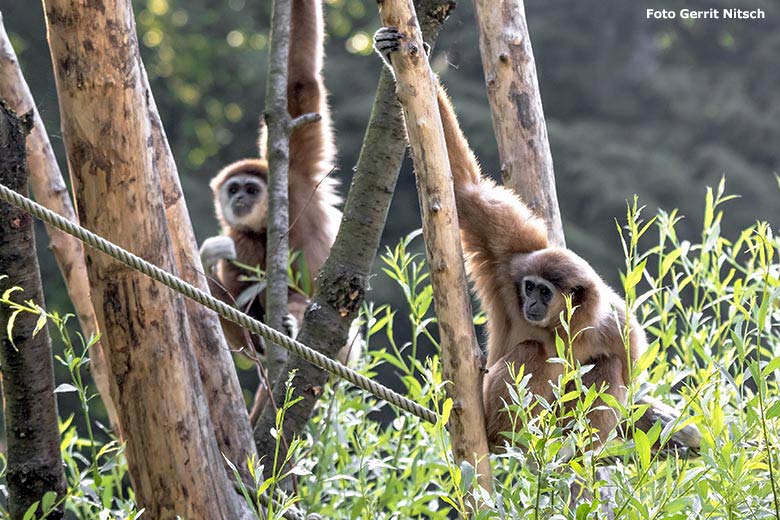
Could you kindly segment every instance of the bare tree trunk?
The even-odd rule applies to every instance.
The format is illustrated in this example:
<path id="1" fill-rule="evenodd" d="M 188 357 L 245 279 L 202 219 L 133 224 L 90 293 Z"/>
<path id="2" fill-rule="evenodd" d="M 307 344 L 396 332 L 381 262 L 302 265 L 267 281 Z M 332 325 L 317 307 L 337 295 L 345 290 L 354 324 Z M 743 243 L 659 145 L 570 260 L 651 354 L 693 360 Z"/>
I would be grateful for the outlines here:
<path id="1" fill-rule="evenodd" d="M 190 333 L 199 367 L 200 375 L 220 451 L 239 469 L 246 483 L 253 482 L 246 463 L 248 458 L 256 454 L 245 402 L 230 351 L 224 336 L 217 313 L 186 298 L 185 304 L 189 321 Z M 148 81 L 146 71 L 142 69 L 143 88 L 149 101 L 149 111 L 154 150 L 154 164 L 158 171 L 162 189 L 168 228 L 171 234 L 177 270 L 181 278 L 209 294 L 209 285 L 201 261 L 193 229 L 180 183 L 177 169 Z"/>
<path id="2" fill-rule="evenodd" d="M 383 69 L 379 82 L 370 120 L 366 132 L 337 237 L 329 255 L 316 280 L 315 294 L 297 339 L 328 356 L 333 358 L 347 341 L 350 327 L 363 301 L 405 151 L 406 145 L 401 109 L 394 95 L 394 83 L 391 73 Z M 281 373 L 288 373 L 294 369 L 297 373 L 293 398 L 302 397 L 301 401 L 286 412 L 283 432 L 288 441 L 301 432 L 307 423 L 320 394 L 319 390 L 327 381 L 328 373 L 296 357 L 291 357 Z M 424 34 L 429 45 L 434 42 L 441 26 L 454 6 L 453 0 L 418 0 Z M 259 455 L 271 461 L 276 440 L 269 434 L 275 423 L 275 412 L 269 407 L 265 407 L 255 429 L 255 434 Z M 282 402 L 285 394 L 284 381 L 278 381 L 274 388 L 275 402 Z"/>
<path id="3" fill-rule="evenodd" d="M 487 490 L 493 490 L 482 398 L 480 352 L 472 322 L 472 311 L 465 271 L 450 166 L 437 101 L 437 87 L 424 50 L 415 12 L 411 0 L 379 0 L 380 15 L 383 26 L 394 26 L 409 37 L 399 51 L 392 56 L 396 78 L 396 92 L 403 107 L 408 137 L 412 152 L 422 213 L 423 230 L 439 328 L 444 378 L 450 382 L 446 390 L 454 402 L 449 427 L 454 456 L 457 462 L 467 461 L 476 467 L 480 485 Z"/>
<path id="4" fill-rule="evenodd" d="M 287 93 L 292 1 L 273 0 L 269 56 L 269 69 L 266 87 L 265 120 L 268 126 L 268 151 L 269 171 L 266 261 L 265 318 L 268 325 L 283 332 L 283 320 L 288 311 L 288 282 L 287 267 L 289 251 L 288 229 L 289 225 L 288 182 L 290 138 L 292 123 L 288 110 Z M 266 356 L 270 381 L 284 378 L 278 377 L 288 358 L 287 351 L 274 344 L 269 344 Z"/>
<path id="5" fill-rule="evenodd" d="M 12 339 L 5 335 L 12 313 L 7 306 L 0 304 L 0 356 L 8 464 L 6 477 L 9 493 L 9 508 L 12 520 L 21 519 L 32 504 L 41 499 L 46 492 L 53 491 L 62 496 L 67 490 L 61 455 L 57 405 L 54 392 L 54 378 L 50 337 L 46 327 L 34 334 L 38 316 L 25 312 L 16 315 L 12 330 Z M 4 291 L 13 286 L 21 287 L 20 299 L 32 301 L 45 308 L 37 259 L 32 218 L 22 211 L 7 204 L 0 203 L 0 274 L 10 277 L 3 281 L 0 291 Z M 0 98 L 0 183 L 26 196 L 28 175 L 25 157 L 25 130 L 16 114 Z M 62 518 L 64 508 L 59 508 L 49 518 Z"/>
<path id="6" fill-rule="evenodd" d="M 39 202 L 71 221 L 77 222 L 76 215 L 47 134 L 4 27 L 2 13 L 0 13 L 0 98 L 4 98 L 17 113 L 27 113 L 33 111 L 33 128 L 27 139 L 27 158 L 32 192 Z M 86 338 L 95 337 L 98 333 L 95 315 L 91 300 L 83 247 L 80 241 L 50 226 L 46 226 L 51 248 L 63 277 L 71 301 L 74 307 L 82 332 Z M 117 413 L 110 397 L 107 368 L 103 352 L 103 338 L 90 349 L 90 369 L 114 432 L 121 436 Z"/>
<path id="7" fill-rule="evenodd" d="M 99 327 L 107 339 L 106 357 L 110 373 L 112 395 L 127 439 L 126 453 L 136 500 L 151 518 L 187 518 L 232 519 L 246 516 L 246 507 L 234 492 L 219 450 L 192 348 L 188 321 L 183 299 L 109 257 L 87 250 L 87 265 Z M 176 272 L 158 175 L 154 167 L 154 147 L 134 21 L 130 0 L 114 0 L 98 3 L 81 0 L 46 0 L 44 4 L 66 147 L 79 212 L 83 225 L 168 271 Z"/>
<path id="8" fill-rule="evenodd" d="M 553 166 L 532 47 L 526 20 L 523 0 L 474 0 L 480 33 L 480 48 L 494 128 L 502 163 L 501 172 L 504 184 L 512 188 L 547 224 L 550 241 L 557 246 L 565 246 L 563 230 L 556 192 Z"/>

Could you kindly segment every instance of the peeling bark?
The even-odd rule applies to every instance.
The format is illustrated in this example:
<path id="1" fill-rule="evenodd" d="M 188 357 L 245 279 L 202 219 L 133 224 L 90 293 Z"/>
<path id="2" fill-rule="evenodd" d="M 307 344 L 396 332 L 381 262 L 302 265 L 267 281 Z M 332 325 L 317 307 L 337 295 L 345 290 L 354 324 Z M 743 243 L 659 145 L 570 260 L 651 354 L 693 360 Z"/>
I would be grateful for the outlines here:
<path id="1" fill-rule="evenodd" d="M 556 191 L 553 165 L 534 58 L 525 13 L 523 0 L 474 0 L 480 33 L 480 49 L 495 133 L 501 160 L 501 174 L 505 185 L 512 188 L 534 212 L 546 222 L 550 241 L 555 245 L 564 247 L 565 243 Z"/>
<path id="2" fill-rule="evenodd" d="M 33 336 L 38 316 L 25 312 L 18 314 L 14 321 L 11 338 L 6 336 L 7 325 L 12 313 L 7 306 L 0 304 L 0 364 L 4 402 L 4 414 L 8 464 L 6 476 L 9 493 L 9 510 L 12 520 L 21 519 L 29 507 L 49 491 L 54 491 L 61 497 L 67 489 L 61 455 L 57 405 L 54 392 L 54 378 L 50 337 L 45 327 Z M 36 252 L 32 217 L 21 210 L 5 203 L 0 203 L 0 273 L 9 277 L 0 284 L 0 292 L 14 286 L 22 287 L 23 292 L 15 293 L 21 301 L 31 300 L 41 307 L 45 307 Z M 25 154 L 25 129 L 16 114 L 0 99 L 0 183 L 26 196 L 28 176 Z M 62 508 L 52 513 L 48 518 L 62 518 L 64 512 Z"/>
<path id="3" fill-rule="evenodd" d="M 117 407 L 127 442 L 125 453 L 137 502 L 151 518 L 244 518 L 248 512 L 226 473 L 200 379 L 183 298 L 103 254 L 87 249 L 87 268 L 99 326 L 107 340 L 105 353 L 109 368 L 112 397 Z M 45 0 L 44 5 L 67 153 L 79 215 L 84 226 L 166 270 L 177 273 L 158 174 L 154 167 L 155 149 L 132 9 L 130 0 L 95 2 L 80 0 Z"/>

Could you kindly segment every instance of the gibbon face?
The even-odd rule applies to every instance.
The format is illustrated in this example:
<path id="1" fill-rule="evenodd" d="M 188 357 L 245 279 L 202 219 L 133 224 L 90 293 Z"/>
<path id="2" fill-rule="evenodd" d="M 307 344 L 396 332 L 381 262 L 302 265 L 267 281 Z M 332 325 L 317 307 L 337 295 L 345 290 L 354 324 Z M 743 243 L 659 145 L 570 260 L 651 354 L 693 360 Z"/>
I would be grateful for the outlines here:
<path id="1" fill-rule="evenodd" d="M 211 184 L 215 194 L 217 217 L 231 227 L 259 232 L 266 227 L 267 201 L 267 168 L 265 161 L 255 160 L 246 160 L 230 165 L 217 175 Z"/>
<path id="2" fill-rule="evenodd" d="M 569 250 L 557 248 L 550 248 L 528 254 L 518 255 L 511 263 L 512 276 L 516 284 L 522 315 L 529 324 L 546 329 L 552 329 L 560 325 L 560 315 L 566 308 L 565 296 L 571 296 L 573 306 L 584 306 L 597 290 L 595 281 L 600 280 L 588 263 Z"/>
<path id="3" fill-rule="evenodd" d="M 561 291 L 545 279 L 533 275 L 523 277 L 520 281 L 521 302 L 523 315 L 529 323 L 540 327 L 547 328 L 558 318 L 565 307 L 565 300 Z"/>

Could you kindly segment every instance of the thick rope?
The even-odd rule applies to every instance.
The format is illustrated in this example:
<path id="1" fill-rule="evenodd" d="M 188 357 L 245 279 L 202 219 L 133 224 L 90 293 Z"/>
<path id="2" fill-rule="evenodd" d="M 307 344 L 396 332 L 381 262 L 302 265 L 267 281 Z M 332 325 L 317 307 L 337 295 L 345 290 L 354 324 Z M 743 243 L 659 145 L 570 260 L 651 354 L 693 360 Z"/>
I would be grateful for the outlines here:
<path id="1" fill-rule="evenodd" d="M 282 347 L 308 362 L 341 378 L 387 402 L 430 423 L 436 423 L 436 414 L 429 409 L 368 378 L 289 337 L 217 299 L 188 283 L 59 215 L 26 197 L 0 184 L 0 199 L 21 209 L 41 220 L 73 236 L 95 249 L 108 255 L 129 267 L 140 272 L 198 303 L 212 310 L 221 316 Z"/>

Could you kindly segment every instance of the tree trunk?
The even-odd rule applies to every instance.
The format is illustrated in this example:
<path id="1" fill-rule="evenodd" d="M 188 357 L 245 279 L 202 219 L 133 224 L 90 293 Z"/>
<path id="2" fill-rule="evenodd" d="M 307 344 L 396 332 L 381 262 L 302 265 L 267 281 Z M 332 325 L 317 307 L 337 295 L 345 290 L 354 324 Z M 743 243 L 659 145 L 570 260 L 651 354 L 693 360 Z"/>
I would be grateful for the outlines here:
<path id="1" fill-rule="evenodd" d="M 99 326 L 107 340 L 105 352 L 110 374 L 112 394 L 127 441 L 126 455 L 137 502 L 151 518 L 239 518 L 246 515 L 245 506 L 234 492 L 219 451 L 192 348 L 183 298 L 106 256 L 87 249 L 87 267 Z M 176 273 L 158 176 L 154 167 L 154 147 L 134 21 L 129 0 L 115 0 L 98 3 L 81 0 L 46 0 L 44 4 L 66 148 L 82 225 L 163 268 Z"/>
<path id="2" fill-rule="evenodd" d="M 392 74 L 384 68 L 381 74 L 372 112 L 336 239 L 329 256 L 318 275 L 315 286 L 315 294 L 298 337 L 303 343 L 330 357 L 334 357 L 347 341 L 350 327 L 363 301 L 405 151 L 406 145 L 401 109 L 394 95 Z M 301 401 L 286 412 L 283 432 L 288 441 L 303 431 L 320 394 L 319 390 L 327 381 L 328 373 L 296 357 L 291 357 L 281 373 L 297 372 L 293 398 L 302 397 Z M 453 0 L 417 0 L 427 43 L 433 44 L 441 26 L 454 6 Z M 275 412 L 269 407 L 265 407 L 255 429 L 255 434 L 259 455 L 271 461 L 276 442 L 270 433 L 275 424 Z M 283 402 L 285 393 L 284 381 L 279 380 L 274 388 L 274 397 L 277 403 Z"/>
<path id="3" fill-rule="evenodd" d="M 444 380 L 451 382 L 446 389 L 454 403 L 448 426 L 456 462 L 468 461 L 476 468 L 481 486 L 487 490 L 493 490 L 482 398 L 480 352 L 472 322 L 472 311 L 465 271 L 450 166 L 437 101 L 436 82 L 428 62 L 411 0 L 380 0 L 380 14 L 383 26 L 394 26 L 410 37 L 392 58 L 396 79 L 396 92 L 403 107 L 407 133 L 412 152 L 422 213 L 423 229 L 440 337 Z"/>
<path id="4" fill-rule="evenodd" d="M 27 139 L 27 159 L 32 191 L 37 201 L 71 221 L 77 222 L 76 215 L 47 134 L 4 27 L 2 13 L 0 13 L 0 98 L 4 98 L 18 114 L 33 112 L 33 128 Z M 45 226 L 50 239 L 50 246 L 61 272 L 83 334 L 86 338 L 95 337 L 98 333 L 95 315 L 91 300 L 83 247 L 80 241 L 53 227 Z M 121 433 L 116 410 L 110 398 L 108 376 L 101 338 L 90 350 L 90 370 L 108 415 L 113 431 L 121 437 Z"/>
<path id="5" fill-rule="evenodd" d="M 546 221 L 550 240 L 554 245 L 565 246 L 563 230 L 556 192 L 553 165 L 530 37 L 526 20 L 523 0 L 474 0 L 480 33 L 480 49 L 501 163 L 501 172 L 504 184 L 512 188 L 536 214 Z"/>
<path id="6" fill-rule="evenodd" d="M 50 338 L 46 326 L 34 335 L 38 316 L 27 312 L 16 315 L 12 330 L 13 341 L 5 335 L 12 311 L 0 303 L 0 367 L 2 371 L 2 383 L 7 451 L 7 470 L 6 477 L 9 493 L 9 509 L 12 520 L 21 519 L 30 506 L 48 491 L 55 491 L 59 497 L 67 490 L 61 455 L 57 405 L 54 392 L 54 378 Z M 18 293 L 20 299 L 31 300 L 41 307 L 45 307 L 37 259 L 32 218 L 21 210 L 0 202 L 0 273 L 9 276 L 1 283 L 0 292 L 15 286 L 21 287 L 24 293 Z M 25 131 L 17 115 L 0 99 L 0 183 L 26 196 L 28 175 L 25 159 Z M 62 507 L 49 516 L 62 519 Z"/>
<path id="7" fill-rule="evenodd" d="M 253 482 L 246 463 L 248 458 L 256 454 L 245 402 L 230 351 L 223 334 L 218 315 L 205 307 L 186 298 L 185 303 L 190 326 L 189 330 L 198 364 L 201 379 L 220 451 L 227 458 L 239 469 L 246 483 Z M 149 101 L 149 112 L 154 150 L 154 164 L 158 171 L 162 189 L 168 228 L 171 234 L 177 270 L 181 278 L 209 294 L 209 286 L 198 251 L 196 240 L 179 179 L 178 171 L 148 82 L 146 71 L 142 69 L 143 88 Z"/>
<path id="8" fill-rule="evenodd" d="M 268 155 L 269 169 L 266 262 L 265 320 L 268 325 L 280 331 L 288 308 L 288 279 L 287 268 L 289 252 L 288 230 L 289 224 L 288 184 L 290 135 L 292 124 L 288 110 L 287 93 L 292 1 L 274 0 L 272 10 L 268 76 L 266 86 L 265 120 L 268 126 Z M 277 345 L 268 343 L 266 356 L 270 381 L 287 379 L 279 376 L 288 358 L 287 351 Z"/>

